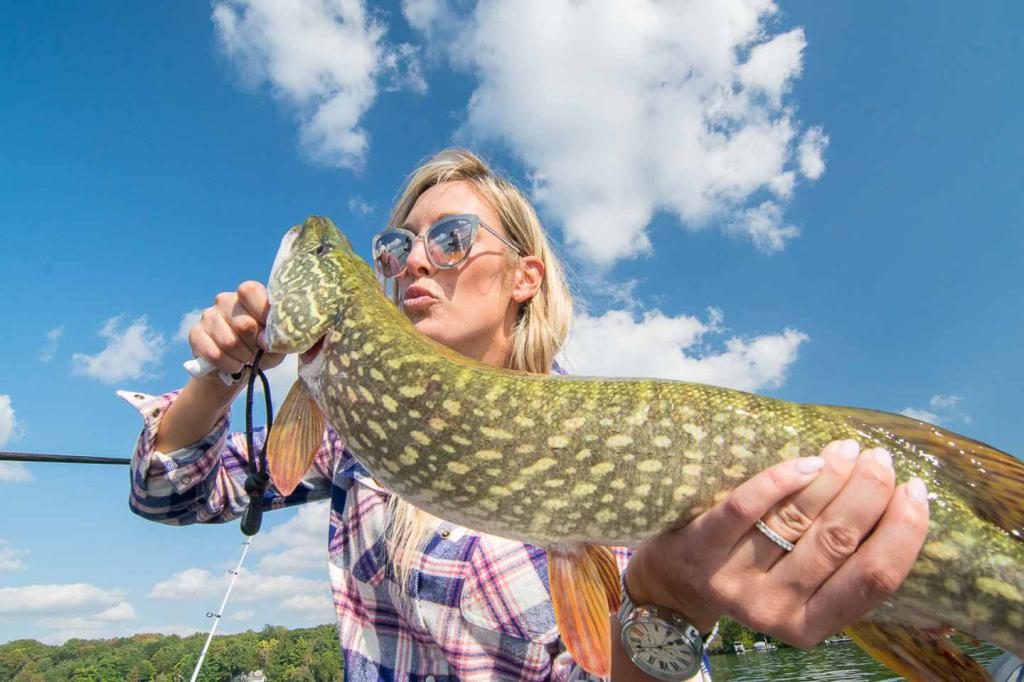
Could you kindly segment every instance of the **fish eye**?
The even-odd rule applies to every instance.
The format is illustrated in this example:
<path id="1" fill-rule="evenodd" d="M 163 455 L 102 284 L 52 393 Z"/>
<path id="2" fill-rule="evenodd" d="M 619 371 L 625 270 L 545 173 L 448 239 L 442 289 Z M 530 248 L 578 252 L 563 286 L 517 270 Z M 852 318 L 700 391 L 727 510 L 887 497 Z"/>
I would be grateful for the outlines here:
<path id="1" fill-rule="evenodd" d="M 321 242 L 314 251 L 314 255 L 318 256 L 322 256 L 329 252 L 331 248 L 327 242 Z"/>

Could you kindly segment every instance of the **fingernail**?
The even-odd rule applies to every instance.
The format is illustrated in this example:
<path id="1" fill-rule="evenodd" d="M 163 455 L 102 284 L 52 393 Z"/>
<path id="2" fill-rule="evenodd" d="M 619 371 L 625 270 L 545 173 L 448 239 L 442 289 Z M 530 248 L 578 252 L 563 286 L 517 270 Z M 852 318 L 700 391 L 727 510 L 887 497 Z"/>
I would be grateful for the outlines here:
<path id="1" fill-rule="evenodd" d="M 821 470 L 825 463 L 824 459 L 818 456 L 810 456 L 808 457 L 802 457 L 795 460 L 797 469 L 800 473 L 809 474 L 817 472 Z"/>
<path id="2" fill-rule="evenodd" d="M 837 448 L 840 455 L 846 460 L 853 461 L 857 459 L 860 453 L 859 445 L 856 440 L 847 439 L 839 442 Z"/>
<path id="3" fill-rule="evenodd" d="M 890 469 L 892 466 L 892 456 L 887 450 L 880 448 L 873 450 L 873 455 L 876 461 Z"/>
<path id="4" fill-rule="evenodd" d="M 921 503 L 927 503 L 928 497 L 927 487 L 922 479 L 916 477 L 910 479 L 907 483 L 906 490 L 909 497 L 915 501 Z"/>
<path id="5" fill-rule="evenodd" d="M 266 336 L 267 333 L 265 328 L 261 329 L 257 335 L 257 344 L 261 349 L 265 351 L 269 351 L 268 342 Z"/>

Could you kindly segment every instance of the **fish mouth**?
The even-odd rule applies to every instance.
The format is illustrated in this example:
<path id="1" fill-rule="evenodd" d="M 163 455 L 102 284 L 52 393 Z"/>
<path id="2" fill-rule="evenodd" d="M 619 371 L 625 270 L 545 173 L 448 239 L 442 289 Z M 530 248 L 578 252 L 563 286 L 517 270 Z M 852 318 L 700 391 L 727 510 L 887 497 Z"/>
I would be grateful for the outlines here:
<path id="1" fill-rule="evenodd" d="M 299 361 L 303 364 L 307 364 L 311 362 L 315 359 L 322 349 L 326 335 L 319 338 L 309 349 L 299 354 Z"/>

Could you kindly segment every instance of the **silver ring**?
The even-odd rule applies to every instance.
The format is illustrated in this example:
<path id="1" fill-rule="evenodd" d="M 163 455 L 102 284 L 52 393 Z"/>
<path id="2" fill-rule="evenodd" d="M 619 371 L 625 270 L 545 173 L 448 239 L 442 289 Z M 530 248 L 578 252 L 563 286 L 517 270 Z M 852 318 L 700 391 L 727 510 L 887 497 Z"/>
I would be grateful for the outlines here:
<path id="1" fill-rule="evenodd" d="M 787 552 L 792 552 L 795 547 L 794 543 L 790 542 L 768 526 L 759 518 L 755 523 L 755 528 L 776 545 Z"/>

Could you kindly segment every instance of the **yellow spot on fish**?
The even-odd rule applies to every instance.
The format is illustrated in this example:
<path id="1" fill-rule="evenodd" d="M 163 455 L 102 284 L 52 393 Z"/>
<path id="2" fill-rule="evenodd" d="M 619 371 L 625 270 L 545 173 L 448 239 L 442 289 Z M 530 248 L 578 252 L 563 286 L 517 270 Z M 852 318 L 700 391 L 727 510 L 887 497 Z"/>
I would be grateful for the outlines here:
<path id="1" fill-rule="evenodd" d="M 733 434 L 740 438 L 750 441 L 755 439 L 756 435 L 755 431 L 749 427 L 743 426 L 738 426 L 733 429 Z"/>
<path id="2" fill-rule="evenodd" d="M 489 488 L 489 491 L 492 495 L 500 497 L 505 497 L 511 495 L 512 491 L 506 487 L 494 485 Z"/>
<path id="3" fill-rule="evenodd" d="M 640 485 L 635 488 L 635 493 L 640 496 L 645 496 L 649 494 L 651 489 L 651 485 L 646 483 Z"/>
<path id="4" fill-rule="evenodd" d="M 339 360 L 342 364 L 346 368 L 350 367 L 351 363 L 351 357 L 347 354 L 342 354 L 339 356 Z"/>
<path id="5" fill-rule="evenodd" d="M 650 405 L 645 403 L 636 409 L 636 411 L 625 419 L 626 423 L 635 426 L 642 426 L 647 420 L 650 409 Z"/>
<path id="6" fill-rule="evenodd" d="M 600 501 L 603 503 L 609 503 L 613 501 L 615 496 L 610 493 L 606 493 L 601 499 Z"/>
<path id="7" fill-rule="evenodd" d="M 736 479 L 743 478 L 746 472 L 746 468 L 739 464 L 737 464 L 732 467 L 723 470 L 724 475 L 729 478 Z"/>
<path id="8" fill-rule="evenodd" d="M 459 475 L 463 475 L 467 473 L 470 469 L 470 467 L 463 463 L 458 461 L 451 461 L 447 463 L 447 468 L 452 472 Z"/>
<path id="9" fill-rule="evenodd" d="M 471 444 L 471 441 L 457 434 L 452 434 L 452 441 L 460 445 L 466 446 Z"/>
<path id="10" fill-rule="evenodd" d="M 461 411 L 461 404 L 457 401 L 450 399 L 446 399 L 442 404 L 445 410 L 452 415 L 456 416 L 460 415 Z"/>
<path id="11" fill-rule="evenodd" d="M 515 452 L 521 454 L 529 454 L 535 451 L 535 447 L 532 443 L 524 443 L 516 447 Z"/>
<path id="12" fill-rule="evenodd" d="M 456 490 L 455 486 L 450 483 L 444 479 L 436 479 L 431 483 L 431 487 L 436 490 L 451 492 Z"/>
<path id="13" fill-rule="evenodd" d="M 739 459 L 748 459 L 752 457 L 753 453 L 745 447 L 740 445 L 734 445 L 730 447 L 730 453 L 735 457 Z"/>
<path id="14" fill-rule="evenodd" d="M 529 476 L 546 471 L 554 467 L 558 463 L 555 459 L 547 457 L 539 459 L 527 467 L 522 470 L 522 474 Z"/>
<path id="15" fill-rule="evenodd" d="M 713 497 L 713 502 L 717 503 L 723 500 L 729 495 L 729 491 L 723 490 L 716 493 Z"/>
<path id="16" fill-rule="evenodd" d="M 780 454 L 783 459 L 792 459 L 800 456 L 800 452 L 799 443 L 796 441 L 789 441 L 780 449 Z"/>
<path id="17" fill-rule="evenodd" d="M 611 488 L 620 490 L 626 488 L 626 483 L 621 479 L 617 479 L 610 482 L 609 485 Z"/>
<path id="18" fill-rule="evenodd" d="M 713 442 L 716 446 L 720 447 L 724 445 L 725 441 L 724 437 L 721 435 L 717 435 L 713 438 Z"/>
<path id="19" fill-rule="evenodd" d="M 673 492 L 673 500 L 677 503 L 690 498 L 696 494 L 696 489 L 693 487 L 685 484 L 677 487 Z"/>
<path id="20" fill-rule="evenodd" d="M 547 487 L 555 488 L 563 486 L 565 483 L 565 479 L 549 479 L 543 483 Z"/>
<path id="21" fill-rule="evenodd" d="M 489 461 L 497 460 L 502 458 L 502 454 L 498 451 L 492 450 L 486 449 L 488 450 L 481 450 L 476 452 L 475 455 L 478 459 Z"/>
<path id="22" fill-rule="evenodd" d="M 599 424 L 606 427 L 610 426 L 614 423 L 612 419 L 606 417 L 599 420 Z"/>
<path id="23" fill-rule="evenodd" d="M 553 435 L 548 438 L 548 446 L 554 449 L 558 449 L 563 448 L 569 445 L 570 441 L 566 436 L 562 435 Z"/>
<path id="24" fill-rule="evenodd" d="M 621 449 L 627 447 L 633 443 L 633 439 L 629 435 L 621 434 L 616 434 L 609 437 L 606 441 L 607 447 L 614 449 Z"/>
<path id="25" fill-rule="evenodd" d="M 450 445 L 446 444 L 442 444 L 441 447 L 444 451 L 450 454 L 452 454 L 456 452 L 455 448 Z"/>
<path id="26" fill-rule="evenodd" d="M 397 409 L 397 403 L 391 396 L 387 395 L 382 395 L 381 400 L 382 404 L 387 411 L 394 413 Z"/>
<path id="27" fill-rule="evenodd" d="M 929 556 L 941 561 L 948 561 L 958 559 L 960 555 L 959 549 L 955 546 L 938 541 L 926 543 L 924 549 L 924 553 Z"/>
<path id="28" fill-rule="evenodd" d="M 670 438 L 663 435 L 659 435 L 652 440 L 652 444 L 656 447 L 661 448 L 667 448 L 671 446 L 672 442 Z"/>
<path id="29" fill-rule="evenodd" d="M 602 476 L 607 474 L 614 470 L 614 465 L 609 462 L 602 462 L 592 466 L 590 469 L 591 474 L 595 476 Z"/>
<path id="30" fill-rule="evenodd" d="M 411 431 L 409 435 L 418 443 L 425 446 L 431 444 L 431 439 L 425 434 L 417 430 L 413 430 L 415 431 Z"/>
<path id="31" fill-rule="evenodd" d="M 686 423 L 682 425 L 682 429 L 698 443 L 706 437 L 707 433 L 703 428 L 696 424 L 690 423 Z"/>
<path id="32" fill-rule="evenodd" d="M 1018 630 L 1024 628 L 1024 616 L 1018 612 L 1012 611 L 1006 615 L 1007 622 L 1014 628 Z"/>
<path id="33" fill-rule="evenodd" d="M 547 509 L 556 510 L 562 509 L 569 506 L 569 502 L 556 498 L 552 498 L 554 499 L 549 499 L 543 502 L 542 506 Z"/>
<path id="34" fill-rule="evenodd" d="M 944 582 L 944 586 L 947 591 L 953 594 L 958 595 L 960 594 L 961 590 L 959 582 L 955 579 L 951 578 L 947 578 Z"/>
<path id="35" fill-rule="evenodd" d="M 385 440 L 388 436 L 381 425 L 375 421 L 371 420 L 367 420 L 367 425 L 381 440 Z"/>
<path id="36" fill-rule="evenodd" d="M 567 419 L 563 421 L 563 425 L 565 429 L 569 431 L 573 431 L 577 430 L 582 427 L 585 423 L 585 417 L 579 416 L 575 416 Z"/>
<path id="37" fill-rule="evenodd" d="M 402 454 L 399 456 L 399 460 L 403 465 L 408 466 L 414 465 L 419 460 L 419 455 L 417 451 L 410 446 L 406 446 Z"/>
<path id="38" fill-rule="evenodd" d="M 514 438 L 514 435 L 502 429 L 485 426 L 481 426 L 480 431 L 486 436 L 492 439 L 501 440 L 510 440 Z"/>
<path id="39" fill-rule="evenodd" d="M 371 367 L 369 371 L 370 375 L 374 380 L 382 382 L 385 381 L 384 375 L 377 369 L 375 367 Z"/>
<path id="40" fill-rule="evenodd" d="M 643 509 L 645 505 L 641 500 L 633 499 L 629 499 L 624 505 L 624 507 L 630 510 L 635 511 L 639 511 Z"/>
<path id="41" fill-rule="evenodd" d="M 579 483 L 573 488 L 572 494 L 579 497 L 588 496 L 592 494 L 596 491 L 597 487 L 596 485 L 589 483 Z"/>
<path id="42" fill-rule="evenodd" d="M 1024 602 L 1024 595 L 1016 586 L 1004 581 L 984 576 L 977 578 L 976 583 L 977 587 L 982 591 L 992 595 L 1016 602 Z"/>
<path id="43" fill-rule="evenodd" d="M 535 426 L 535 422 L 531 419 L 522 415 L 518 415 L 513 418 L 513 421 L 517 424 L 525 428 L 531 428 Z"/>
<path id="44" fill-rule="evenodd" d="M 358 389 L 360 393 L 365 400 L 371 404 L 375 404 L 375 400 L 371 392 L 363 386 L 359 386 Z"/>
<path id="45" fill-rule="evenodd" d="M 512 481 L 508 484 L 509 488 L 517 492 L 524 490 L 527 484 L 521 479 L 517 479 Z"/>
<path id="46" fill-rule="evenodd" d="M 493 513 L 498 511 L 498 507 L 497 503 L 493 500 L 489 499 L 484 499 L 479 502 L 481 507 L 488 511 Z"/>
<path id="47" fill-rule="evenodd" d="M 441 431 L 446 428 L 447 424 L 444 420 L 438 417 L 432 417 L 428 422 L 428 426 L 435 431 Z"/>
<path id="48" fill-rule="evenodd" d="M 651 473 L 659 471 L 663 468 L 663 463 L 659 460 L 649 459 L 638 462 L 636 466 L 639 471 L 646 473 Z"/>
<path id="49" fill-rule="evenodd" d="M 346 386 L 345 388 L 348 399 L 350 403 L 356 403 L 358 400 L 357 396 L 354 390 L 351 386 Z"/>
<path id="50" fill-rule="evenodd" d="M 577 453 L 575 457 L 576 461 L 582 461 L 589 458 L 592 454 L 590 449 L 584 448 Z"/>
<path id="51" fill-rule="evenodd" d="M 602 524 L 606 524 L 616 520 L 618 517 L 617 513 L 608 509 L 601 509 L 595 515 L 595 519 Z"/>
<path id="52" fill-rule="evenodd" d="M 682 471 L 684 475 L 689 476 L 699 476 L 702 471 L 702 466 L 695 464 L 687 464 L 682 467 Z"/>
<path id="53" fill-rule="evenodd" d="M 362 348 L 362 353 L 367 354 L 372 353 L 375 349 L 374 343 L 367 341 Z"/>
<path id="54" fill-rule="evenodd" d="M 415 419 L 419 419 L 422 417 L 422 413 L 418 410 L 414 409 L 409 409 L 408 414 L 411 418 Z"/>
<path id="55" fill-rule="evenodd" d="M 399 393 L 406 398 L 415 398 L 425 394 L 425 388 L 421 386 L 403 386 L 399 388 Z"/>
<path id="56" fill-rule="evenodd" d="M 688 450 L 684 451 L 684 458 L 697 462 L 702 461 L 704 457 L 704 454 L 698 451 L 692 450 Z"/>

